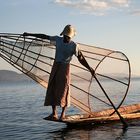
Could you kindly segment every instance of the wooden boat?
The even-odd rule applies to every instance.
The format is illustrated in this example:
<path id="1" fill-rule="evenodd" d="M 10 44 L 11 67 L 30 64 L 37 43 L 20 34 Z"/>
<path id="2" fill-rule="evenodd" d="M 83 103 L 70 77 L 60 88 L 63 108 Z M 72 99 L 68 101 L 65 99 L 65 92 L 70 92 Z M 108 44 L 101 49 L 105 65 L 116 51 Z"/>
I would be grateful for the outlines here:
<path id="1" fill-rule="evenodd" d="M 48 121 L 61 122 L 66 124 L 70 126 L 84 125 L 93 124 L 100 124 L 116 122 L 120 121 L 120 119 L 118 115 L 116 114 L 110 116 L 109 114 L 114 110 L 112 109 L 107 109 L 109 110 L 104 110 L 99 112 L 95 112 L 91 115 L 90 116 L 87 114 L 81 114 L 66 116 L 67 117 L 63 120 L 55 120 L 47 119 Z M 140 104 L 132 104 L 134 105 L 129 105 L 120 107 L 118 111 L 120 112 L 122 117 L 127 121 L 132 120 L 140 119 Z"/>

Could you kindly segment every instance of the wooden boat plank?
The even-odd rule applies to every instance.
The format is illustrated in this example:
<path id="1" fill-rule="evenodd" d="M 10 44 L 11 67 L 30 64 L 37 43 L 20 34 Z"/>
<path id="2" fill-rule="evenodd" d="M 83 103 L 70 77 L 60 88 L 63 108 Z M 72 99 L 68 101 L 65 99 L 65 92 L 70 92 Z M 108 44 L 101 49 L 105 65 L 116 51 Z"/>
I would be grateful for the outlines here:
<path id="1" fill-rule="evenodd" d="M 121 119 L 118 117 L 119 116 L 115 114 L 111 116 L 109 115 L 115 110 L 111 109 L 107 109 L 109 110 L 104 110 L 99 112 L 95 112 L 90 115 L 88 114 L 80 114 L 65 116 L 67 117 L 63 120 L 55 119 L 56 120 L 49 119 L 45 119 L 49 121 L 60 122 L 65 123 L 69 125 L 76 124 L 89 124 L 93 123 L 97 124 L 98 122 L 98 124 L 110 122 L 118 121 Z M 140 104 L 133 104 L 131 105 L 123 106 L 117 110 L 121 113 L 122 116 L 125 120 L 140 119 Z"/>
<path id="2" fill-rule="evenodd" d="M 89 124 L 99 124 L 113 122 L 120 121 L 120 119 L 117 115 L 113 115 L 111 116 L 99 117 L 83 118 L 77 119 L 79 118 L 75 119 L 77 118 L 73 116 L 70 116 L 67 118 L 63 120 L 59 120 L 58 118 L 58 120 L 54 120 L 48 119 L 48 121 L 60 122 L 64 123 L 68 125 L 74 125 Z M 140 119 L 140 113 L 131 113 L 129 114 L 122 114 L 122 116 L 125 120 L 129 120 Z"/>

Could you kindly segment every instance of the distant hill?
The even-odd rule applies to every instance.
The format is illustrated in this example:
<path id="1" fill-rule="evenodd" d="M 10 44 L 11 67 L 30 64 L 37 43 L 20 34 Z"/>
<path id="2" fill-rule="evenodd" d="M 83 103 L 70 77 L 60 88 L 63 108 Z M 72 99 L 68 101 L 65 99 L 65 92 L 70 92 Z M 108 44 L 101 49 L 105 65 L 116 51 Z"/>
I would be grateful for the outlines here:
<path id="1" fill-rule="evenodd" d="M 16 72 L 7 70 L 0 70 L 0 83 L 5 82 L 21 82 L 28 81 L 32 82 L 33 80 L 24 74 L 20 74 Z"/>
<path id="2" fill-rule="evenodd" d="M 35 82 L 33 80 L 24 74 L 21 73 L 21 74 L 14 71 L 6 70 L 0 70 L 0 83 L 11 82 L 9 83 L 14 82 Z M 132 75 L 131 78 L 131 80 L 140 80 L 140 76 Z M 71 77 L 75 80 L 79 80 L 80 79 L 73 76 Z M 89 73 L 88 75 L 87 73 L 86 78 L 89 78 L 90 80 Z M 81 73 L 81 77 L 83 74 L 85 78 L 85 73 Z M 120 77 L 118 76 L 116 75 L 116 77 Z"/>

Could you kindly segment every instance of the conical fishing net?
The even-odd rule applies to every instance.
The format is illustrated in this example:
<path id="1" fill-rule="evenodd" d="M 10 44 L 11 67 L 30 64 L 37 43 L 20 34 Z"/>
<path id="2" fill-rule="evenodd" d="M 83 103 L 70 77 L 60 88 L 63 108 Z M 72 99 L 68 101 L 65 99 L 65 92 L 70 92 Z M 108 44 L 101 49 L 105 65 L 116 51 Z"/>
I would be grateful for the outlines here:
<path id="1" fill-rule="evenodd" d="M 100 86 L 95 79 L 91 74 L 88 69 L 81 65 L 76 56 L 74 56 L 71 62 L 71 103 L 82 111 L 86 113 L 91 114 L 94 112 L 100 111 L 105 109 L 112 108 L 112 106 L 106 97 L 101 87 L 102 85 L 103 88 L 113 103 L 116 108 L 119 108 L 124 101 L 127 94 L 130 82 L 130 64 L 128 58 L 121 52 L 82 44 L 78 43 L 79 48 L 90 66 L 95 70 L 95 75 L 99 81 L 101 86 Z M 31 37 L 24 37 L 19 34 L 0 34 L 0 56 L 9 63 L 24 73 L 43 86 L 47 88 L 48 82 L 49 77 L 54 60 L 55 52 L 55 45 L 47 40 L 42 40 L 37 38 Z"/>

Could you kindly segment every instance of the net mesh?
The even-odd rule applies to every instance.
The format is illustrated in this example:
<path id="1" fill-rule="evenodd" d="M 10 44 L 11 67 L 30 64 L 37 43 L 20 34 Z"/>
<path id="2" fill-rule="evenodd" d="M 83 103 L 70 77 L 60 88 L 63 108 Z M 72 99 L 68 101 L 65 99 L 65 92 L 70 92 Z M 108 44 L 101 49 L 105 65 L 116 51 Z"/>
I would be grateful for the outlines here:
<path id="1" fill-rule="evenodd" d="M 0 56 L 5 60 L 18 69 L 24 73 L 43 86 L 47 88 L 48 82 L 49 77 L 54 60 L 55 52 L 55 46 L 47 40 L 43 40 L 32 37 L 28 37 L 24 38 L 22 35 L 16 34 L 0 34 Z M 95 74 L 101 85 L 113 103 L 116 108 L 119 108 L 123 102 L 127 94 L 130 82 L 130 64 L 128 58 L 121 52 L 111 50 L 92 46 L 82 44 L 78 43 L 79 48 L 83 54 L 85 58 L 91 67 L 95 70 Z M 112 108 L 112 106 L 106 97 L 104 93 L 99 85 L 89 71 L 83 66 L 79 62 L 75 55 L 71 62 L 71 82 L 70 86 L 71 90 L 71 103 L 85 113 L 92 114 L 93 112 L 100 111 L 104 109 Z"/>

